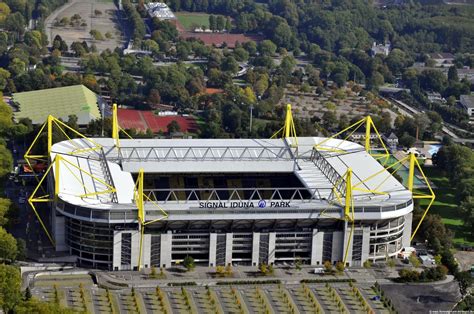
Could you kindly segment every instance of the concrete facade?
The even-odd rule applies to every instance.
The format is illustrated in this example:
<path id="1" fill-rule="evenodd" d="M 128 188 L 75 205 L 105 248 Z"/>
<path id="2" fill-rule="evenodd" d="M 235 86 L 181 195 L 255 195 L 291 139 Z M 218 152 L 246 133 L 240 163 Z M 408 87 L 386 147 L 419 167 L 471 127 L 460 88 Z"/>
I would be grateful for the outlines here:
<path id="1" fill-rule="evenodd" d="M 323 240 L 324 232 L 318 232 L 318 229 L 313 229 L 312 241 L 311 260 L 311 265 L 321 265 L 323 262 Z"/>
<path id="2" fill-rule="evenodd" d="M 254 234 L 253 232 L 252 243 L 252 265 L 254 266 L 258 266 L 260 261 L 259 262 L 260 244 L 260 233 L 255 232 Z"/>

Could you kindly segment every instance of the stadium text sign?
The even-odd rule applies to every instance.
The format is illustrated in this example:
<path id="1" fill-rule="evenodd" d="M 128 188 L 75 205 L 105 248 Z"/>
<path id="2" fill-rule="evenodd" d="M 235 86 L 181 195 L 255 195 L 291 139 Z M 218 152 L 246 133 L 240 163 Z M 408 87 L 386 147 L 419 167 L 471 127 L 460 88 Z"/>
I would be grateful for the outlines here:
<path id="1" fill-rule="evenodd" d="M 271 201 L 261 200 L 256 203 L 252 201 L 229 201 L 231 202 L 213 201 L 199 202 L 199 208 L 256 208 L 256 207 L 260 208 L 264 208 L 268 207 L 273 208 L 284 208 L 291 207 L 290 201 Z"/>

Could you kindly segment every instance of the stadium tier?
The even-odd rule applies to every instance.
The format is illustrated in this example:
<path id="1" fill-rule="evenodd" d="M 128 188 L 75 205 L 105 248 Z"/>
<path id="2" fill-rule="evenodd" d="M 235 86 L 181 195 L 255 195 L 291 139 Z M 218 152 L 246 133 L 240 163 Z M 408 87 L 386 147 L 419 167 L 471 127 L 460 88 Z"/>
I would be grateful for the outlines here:
<path id="1" fill-rule="evenodd" d="M 343 260 L 350 265 L 360 265 L 367 260 L 376 260 L 395 255 L 410 242 L 413 204 L 412 194 L 360 145 L 349 141 L 311 137 L 299 137 L 291 143 L 291 139 L 121 139 L 118 149 L 113 139 L 104 138 L 78 139 L 59 142 L 52 146 L 50 160 L 56 160 L 50 180 L 57 188 L 57 199 L 51 221 L 57 250 L 67 251 L 76 256 L 79 266 L 115 270 L 136 269 L 142 267 L 171 267 L 189 255 L 198 263 L 212 267 L 231 264 L 250 265 L 292 263 L 298 260 L 310 265 L 320 265 L 328 260 L 334 263 Z M 144 212 L 141 217 L 137 205 L 136 181 L 142 168 L 143 172 Z M 351 169 L 351 208 L 348 214 L 344 201 L 347 189 L 345 174 Z M 144 235 L 140 244 L 141 231 Z"/>

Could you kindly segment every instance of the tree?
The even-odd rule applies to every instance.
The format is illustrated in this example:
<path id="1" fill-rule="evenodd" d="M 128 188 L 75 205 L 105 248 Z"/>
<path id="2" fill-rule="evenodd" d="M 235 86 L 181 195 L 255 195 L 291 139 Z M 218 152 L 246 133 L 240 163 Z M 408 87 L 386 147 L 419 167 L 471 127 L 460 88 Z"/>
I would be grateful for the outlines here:
<path id="1" fill-rule="evenodd" d="M 179 132 L 181 131 L 181 127 L 180 126 L 176 120 L 172 120 L 167 126 L 167 130 L 169 134 Z"/>
<path id="2" fill-rule="evenodd" d="M 415 254 L 417 253 L 412 253 L 409 257 L 409 261 L 412 265 L 414 268 L 415 266 L 415 268 L 420 266 L 421 264 L 421 263 L 417 255 Z"/>
<path id="3" fill-rule="evenodd" d="M 209 15 L 209 29 L 215 31 L 217 27 L 216 26 L 216 17 L 213 15 Z"/>
<path id="4" fill-rule="evenodd" d="M 451 66 L 448 71 L 448 80 L 450 83 L 454 82 L 458 82 L 459 80 L 457 69 L 455 66 Z"/>
<path id="5" fill-rule="evenodd" d="M 9 149 L 2 145 L 0 145 L 0 178 L 11 172 L 13 168 L 13 158 Z M 1 123 L 1 118 L 0 121 Z"/>
<path id="6" fill-rule="evenodd" d="M 4 23 L 5 20 L 10 13 L 11 12 L 10 8 L 6 3 L 2 2 L 0 4 L 0 25 Z"/>
<path id="7" fill-rule="evenodd" d="M 157 274 L 156 267 L 154 266 L 151 267 L 150 277 L 155 279 L 157 278 Z"/>
<path id="8" fill-rule="evenodd" d="M 322 124 L 323 128 L 329 131 L 332 130 L 338 125 L 337 116 L 333 111 L 325 111 L 322 117 Z"/>
<path id="9" fill-rule="evenodd" d="M 20 288 L 21 286 L 21 280 L 20 273 L 19 269 L 13 266 L 2 264 L 0 264 L 0 306 L 4 313 L 8 313 L 15 308 L 16 305 L 20 302 L 21 298 Z"/>
<path id="10" fill-rule="evenodd" d="M 31 291 L 29 287 L 28 286 L 25 290 L 24 296 L 24 300 L 27 301 L 31 299 L 32 297 Z"/>
<path id="11" fill-rule="evenodd" d="M 266 275 L 268 270 L 267 267 L 268 266 L 264 263 L 262 263 L 261 265 L 260 263 L 259 269 L 260 273 L 264 275 Z"/>
<path id="12" fill-rule="evenodd" d="M 195 263 L 194 258 L 190 257 L 192 256 L 187 255 L 184 259 L 183 262 L 183 266 L 189 271 L 193 270 L 195 267 Z"/>
<path id="13" fill-rule="evenodd" d="M 300 258 L 298 257 L 297 256 L 295 263 L 295 268 L 298 272 L 299 271 L 302 269 L 302 262 Z"/>
<path id="14" fill-rule="evenodd" d="M 416 139 L 412 136 L 405 132 L 399 140 L 401 145 L 408 148 L 413 147 L 413 146 L 416 141 Z"/>
<path id="15" fill-rule="evenodd" d="M 80 57 L 87 53 L 86 49 L 84 47 L 81 42 L 76 42 L 78 41 L 71 43 L 70 49 L 74 52 L 76 57 Z"/>
<path id="16" fill-rule="evenodd" d="M 221 31 L 225 29 L 225 24 L 226 22 L 223 16 L 222 15 L 218 15 L 216 18 L 216 29 L 219 31 Z"/>
<path id="17" fill-rule="evenodd" d="M 103 41 L 104 39 L 104 38 L 101 32 L 95 29 L 92 29 L 89 34 L 91 35 L 94 40 L 96 40 Z"/>
<path id="18" fill-rule="evenodd" d="M 11 75 L 9 71 L 5 69 L 1 68 L 0 69 L 0 92 L 2 92 L 5 88 L 7 84 L 7 82 Z"/>
<path id="19" fill-rule="evenodd" d="M 277 47 L 271 40 L 264 40 L 260 42 L 257 47 L 259 53 L 263 56 L 272 56 L 275 54 Z"/>
<path id="20" fill-rule="evenodd" d="M 335 267 L 337 271 L 337 272 L 342 273 L 344 271 L 345 267 L 344 263 L 340 261 L 338 261 L 335 266 Z"/>
<path id="21" fill-rule="evenodd" d="M 224 59 L 222 63 L 222 69 L 223 71 L 227 71 L 232 73 L 236 73 L 239 69 L 239 66 L 237 62 L 234 57 L 230 56 L 225 58 Z"/>
<path id="22" fill-rule="evenodd" d="M 333 269 L 333 267 L 331 263 L 332 262 L 328 260 L 323 263 L 324 269 L 326 273 L 331 273 Z"/>
<path id="23" fill-rule="evenodd" d="M 469 271 L 465 271 L 463 272 L 459 272 L 455 274 L 455 277 L 458 282 L 459 288 L 462 296 L 465 296 L 469 290 L 469 288 L 471 285 L 473 281 L 472 277 Z"/>
<path id="24" fill-rule="evenodd" d="M 97 9 L 94 10 L 94 15 L 97 16 L 101 16 L 102 15 L 102 11 L 101 11 Z"/>
<path id="25" fill-rule="evenodd" d="M 230 32 L 232 29 L 232 25 L 231 21 L 229 17 L 227 17 L 226 20 L 225 28 L 227 32 Z"/>
<path id="26" fill-rule="evenodd" d="M 9 211 L 11 210 L 12 202 L 10 199 L 6 198 L 0 198 L 0 226 L 5 226 L 8 222 L 8 218 L 7 216 Z"/>
<path id="27" fill-rule="evenodd" d="M 0 260 L 7 261 L 5 260 L 13 261 L 16 259 L 18 251 L 17 248 L 17 243 L 14 237 L 10 234 L 2 227 L 0 227 Z"/>
<path id="28" fill-rule="evenodd" d="M 151 89 L 147 98 L 147 101 L 148 103 L 153 105 L 160 104 L 161 98 L 159 91 L 156 89 Z"/>

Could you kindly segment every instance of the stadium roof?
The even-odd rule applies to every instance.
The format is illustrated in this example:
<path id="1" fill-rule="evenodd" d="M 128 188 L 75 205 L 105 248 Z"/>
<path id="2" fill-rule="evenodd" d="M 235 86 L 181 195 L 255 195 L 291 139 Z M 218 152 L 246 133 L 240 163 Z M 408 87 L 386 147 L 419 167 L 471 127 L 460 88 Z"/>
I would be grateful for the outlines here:
<path id="1" fill-rule="evenodd" d="M 100 118 L 101 114 L 98 106 L 103 103 L 102 99 L 92 91 L 82 85 L 75 85 L 73 86 L 61 87 L 41 90 L 17 93 L 12 94 L 13 100 L 19 107 L 19 111 L 14 114 L 16 120 L 23 118 L 28 118 L 32 120 L 33 124 L 41 124 L 47 119 L 48 115 L 53 114 L 58 118 L 67 121 L 69 115 L 77 115 L 79 125 L 86 125 L 92 120 Z"/>
<path id="2" fill-rule="evenodd" d="M 357 217 L 375 219 L 395 217 L 398 210 L 411 211 L 412 194 L 357 143 L 335 139 L 328 140 L 320 137 L 299 137 L 297 147 L 290 145 L 289 140 L 281 139 L 190 139 L 182 140 L 158 139 L 120 140 L 120 153 L 114 145 L 114 140 L 107 138 L 98 138 L 93 141 L 103 146 L 103 152 L 96 150 L 83 151 L 80 147 L 91 147 L 86 140 L 63 141 L 53 146 L 52 160 L 58 152 L 71 163 L 85 169 L 96 169 L 94 175 L 101 177 L 110 176 L 116 189 L 118 204 L 109 201 L 107 194 L 91 197 L 78 196 L 86 190 L 99 192 L 96 182 L 83 176 L 83 186 L 75 181 L 82 176 L 77 170 L 61 172 L 59 197 L 68 203 L 91 208 L 109 209 L 115 206 L 132 206 L 133 190 L 134 185 L 132 173 L 136 173 L 142 167 L 146 173 L 215 173 L 219 174 L 232 173 L 236 174 L 255 173 L 268 174 L 281 172 L 292 173 L 298 177 L 306 190 L 312 194 L 311 200 L 292 199 L 295 215 L 300 210 L 322 210 L 338 207 L 333 198 L 334 189 L 338 187 L 347 169 L 352 168 L 352 184 L 359 187 L 353 191 Z M 168 211 L 178 213 L 198 206 L 199 200 L 178 201 L 166 200 L 165 204 Z M 325 147 L 334 147 L 345 150 L 345 153 L 333 153 L 315 149 L 315 145 L 324 142 Z M 109 175 L 101 174 L 101 162 L 107 160 Z M 258 200 L 253 198 L 246 201 L 254 202 Z M 231 187 L 235 190 L 240 187 Z M 379 176 L 373 175 L 380 172 Z"/>

